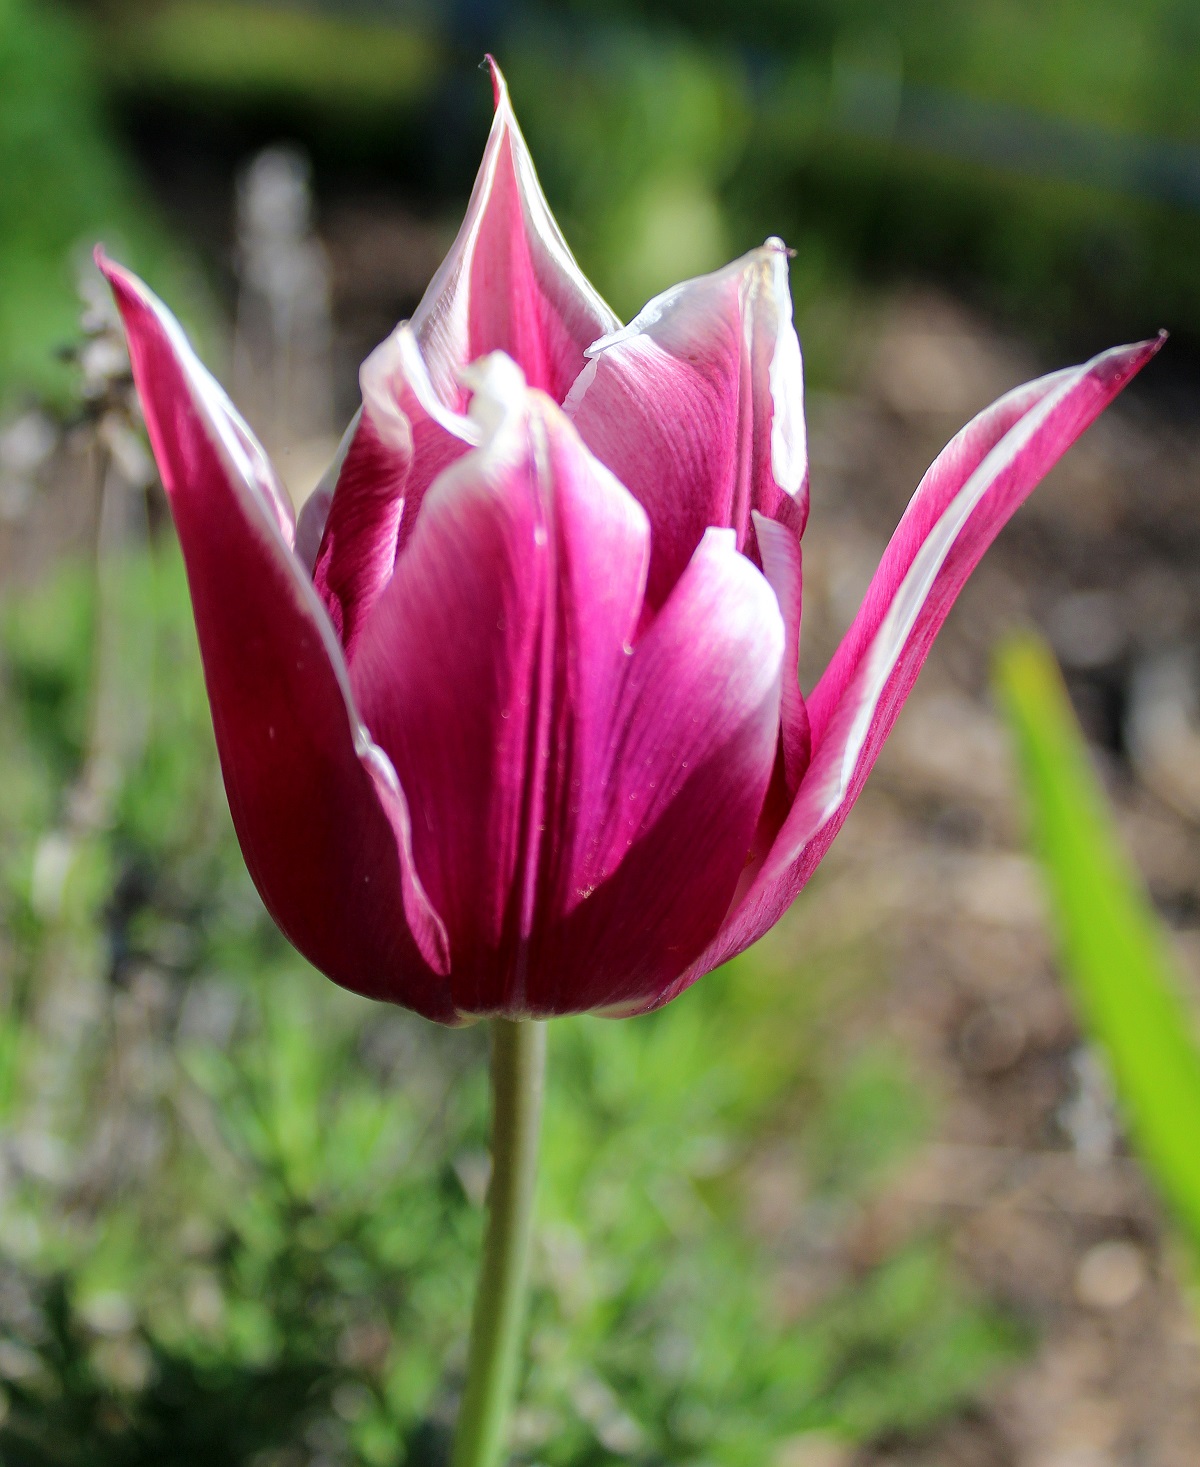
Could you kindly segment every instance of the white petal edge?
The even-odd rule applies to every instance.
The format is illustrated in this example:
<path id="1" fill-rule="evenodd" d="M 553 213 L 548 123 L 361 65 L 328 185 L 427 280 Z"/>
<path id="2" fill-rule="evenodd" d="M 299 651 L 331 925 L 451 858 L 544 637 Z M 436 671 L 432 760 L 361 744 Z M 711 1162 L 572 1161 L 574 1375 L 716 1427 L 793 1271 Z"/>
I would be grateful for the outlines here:
<path id="1" fill-rule="evenodd" d="M 764 289 L 769 293 L 771 310 L 775 318 L 776 339 L 769 370 L 769 386 L 772 402 L 771 451 L 772 473 L 779 488 L 795 500 L 803 494 L 807 478 L 807 441 L 804 414 L 803 362 L 800 344 L 795 332 L 787 263 L 790 254 L 782 239 L 772 236 L 762 245 L 713 273 L 719 277 L 739 277 L 744 347 L 750 354 L 756 314 L 751 296 Z M 671 286 L 649 301 L 629 324 L 595 340 L 584 352 L 587 361 L 563 402 L 563 411 L 573 417 L 595 377 L 600 356 L 614 347 L 636 341 L 652 329 L 693 286 L 712 278 L 703 276 Z"/>
<path id="2" fill-rule="evenodd" d="M 807 439 L 804 411 L 804 387 L 802 351 L 794 326 L 792 299 L 787 265 L 788 251 L 783 241 L 771 236 L 763 247 L 772 253 L 770 286 L 778 322 L 776 343 L 769 371 L 769 382 L 773 405 L 771 436 L 772 471 L 778 487 L 795 499 L 803 492 L 808 472 Z"/>
<path id="3" fill-rule="evenodd" d="M 1050 387 L 1045 396 L 992 448 L 940 516 L 916 554 L 876 632 L 857 678 L 865 689 L 849 730 L 842 758 L 815 803 L 805 800 L 810 815 L 799 832 L 789 833 L 787 847 L 771 852 L 771 867 L 792 864 L 845 800 L 883 693 L 944 564 L 966 524 L 998 477 L 1009 468 L 1046 420 L 1080 380 L 1103 356 L 1123 354 L 1128 348 L 1120 346 L 1082 366 L 1062 369 L 1040 380 Z M 1028 383 L 997 401 L 1001 406 L 1008 397 L 1029 393 Z"/>

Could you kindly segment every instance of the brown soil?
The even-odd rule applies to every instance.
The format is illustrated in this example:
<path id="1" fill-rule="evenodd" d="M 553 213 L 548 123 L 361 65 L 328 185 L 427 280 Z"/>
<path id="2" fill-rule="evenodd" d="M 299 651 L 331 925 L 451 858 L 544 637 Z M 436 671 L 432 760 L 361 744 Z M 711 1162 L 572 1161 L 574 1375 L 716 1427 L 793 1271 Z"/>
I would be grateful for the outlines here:
<path id="1" fill-rule="evenodd" d="M 1144 670 L 1168 649 L 1183 654 L 1197 639 L 1200 505 L 1200 442 L 1155 413 L 1152 378 L 1143 396 L 1120 404 L 1071 451 L 993 548 L 956 607 L 859 805 L 780 942 L 821 943 L 837 926 L 870 939 L 887 978 L 866 1021 L 898 1035 L 941 1100 L 938 1136 L 845 1242 L 846 1267 L 871 1260 L 910 1230 L 945 1228 L 965 1274 L 1037 1327 L 1033 1357 L 994 1384 L 981 1411 L 950 1423 L 928 1440 L 850 1455 L 813 1443 L 812 1467 L 1192 1467 L 1200 1458 L 1200 1342 L 1161 1213 L 1115 1122 L 1102 1069 L 1082 1043 L 1048 941 L 1037 871 L 1025 853 L 1018 792 L 1006 735 L 988 694 L 989 661 L 999 637 L 1021 625 L 1040 625 L 1055 642 L 1133 851 L 1175 928 L 1185 969 L 1197 974 L 1200 843 L 1188 794 L 1190 742 L 1172 760 L 1128 753 Z M 1036 373 L 1040 365 L 943 298 L 918 295 L 889 300 L 866 326 L 858 392 L 811 403 L 814 503 L 805 556 L 805 686 L 824 663 L 920 473 L 957 426 L 1001 391 Z"/>

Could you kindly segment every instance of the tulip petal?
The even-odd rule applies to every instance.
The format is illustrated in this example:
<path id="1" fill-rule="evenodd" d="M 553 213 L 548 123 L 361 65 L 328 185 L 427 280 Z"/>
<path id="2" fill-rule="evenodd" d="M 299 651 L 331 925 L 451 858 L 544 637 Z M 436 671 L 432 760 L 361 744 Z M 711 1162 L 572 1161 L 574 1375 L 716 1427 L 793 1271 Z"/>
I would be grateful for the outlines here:
<path id="1" fill-rule="evenodd" d="M 313 567 L 314 584 L 340 638 L 347 660 L 352 660 L 359 633 L 381 591 L 389 581 L 404 538 L 402 520 L 411 527 L 428 486 L 435 476 L 478 438 L 468 419 L 445 408 L 433 393 L 415 336 L 404 322 L 366 360 L 360 370 L 362 407 L 349 434 Z"/>
<path id="2" fill-rule="evenodd" d="M 624 681 L 607 717 L 598 708 L 597 731 L 605 731 L 606 759 L 594 765 L 599 779 L 579 779 L 579 821 L 552 877 L 555 922 L 544 924 L 530 969 L 529 1002 L 534 1012 L 596 1009 L 614 1015 L 653 1007 L 717 930 L 739 881 L 751 844 L 776 755 L 785 637 L 778 604 L 763 576 L 737 549 L 732 530 L 708 530 L 668 600 L 628 658 Z"/>
<path id="3" fill-rule="evenodd" d="M 618 328 L 620 324 L 578 268 L 545 201 L 499 69 L 492 62 L 496 114 L 466 216 L 456 240 L 414 314 L 366 360 L 361 375 L 363 406 L 338 477 L 314 570 L 317 587 L 350 659 L 361 627 L 411 534 L 427 487 L 469 443 L 462 415 L 468 396 L 460 377 L 471 362 L 500 349 L 519 362 L 528 381 L 560 402 L 585 365 L 584 349 L 595 339 Z"/>
<path id="4" fill-rule="evenodd" d="M 848 815 L 958 593 L 995 536 L 1050 468 L 1161 346 L 1160 338 L 1108 351 L 1077 367 L 1058 372 L 1010 392 L 963 429 L 929 469 L 891 540 L 855 620 L 808 702 L 812 733 L 812 758 L 795 802 L 769 854 L 717 938 L 675 991 L 751 944 L 777 921 L 813 872 Z"/>
<path id="5" fill-rule="evenodd" d="M 270 913 L 296 947 L 336 982 L 369 996 L 396 1001 L 434 1018 L 451 1021 L 445 932 L 416 875 L 412 859 L 407 803 L 390 764 L 365 732 L 350 695 L 349 678 L 331 626 L 290 543 L 290 524 L 281 525 L 270 463 L 213 378 L 196 359 L 175 319 L 136 278 L 97 253 L 97 261 L 110 282 L 125 324 L 136 383 L 184 553 L 219 754 L 233 818 L 249 870 Z"/>
<path id="6" fill-rule="evenodd" d="M 650 302 L 628 327 L 589 346 L 589 363 L 563 405 L 589 447 L 635 494 L 650 515 L 653 547 L 648 596 L 652 607 L 661 605 L 709 526 L 734 527 L 739 548 L 759 561 L 752 511 L 786 523 L 798 538 L 807 516 L 808 496 L 801 354 L 793 324 L 785 246 L 773 239 L 720 271 L 677 286 Z"/>
<path id="7" fill-rule="evenodd" d="M 313 572 L 330 512 L 335 487 L 361 421 L 362 413 L 361 407 L 345 430 L 333 460 L 311 492 L 304 501 L 297 516 L 293 550 L 311 577 Z"/>
<path id="8" fill-rule="evenodd" d="M 783 620 L 786 635 L 781 702 L 781 740 L 787 793 L 793 797 L 807 767 L 811 753 L 811 735 L 809 713 L 799 685 L 799 658 L 802 598 L 802 564 L 800 544 L 789 528 L 752 510 L 764 575 L 775 593 Z"/>
<path id="9" fill-rule="evenodd" d="M 463 1012 L 537 1013 L 589 1007 L 669 982 L 705 944 L 732 896 L 762 801 L 776 743 L 783 628 L 771 589 L 729 541 L 703 546 L 676 596 L 633 648 L 641 612 L 649 548 L 646 516 L 631 495 L 593 458 L 549 399 L 526 390 L 513 363 L 495 355 L 473 373 L 472 417 L 488 433 L 483 446 L 454 465 L 432 485 L 412 539 L 366 627 L 350 675 L 370 727 L 392 759 L 417 811 L 413 844 L 419 869 L 449 931 L 455 1005 Z"/>
<path id="10" fill-rule="evenodd" d="M 349 660 L 362 623 L 392 574 L 406 483 L 413 458 L 413 436 L 410 424 L 385 380 L 382 392 L 373 378 L 390 376 L 380 357 L 392 346 L 391 338 L 368 357 L 360 372 L 363 407 L 338 476 L 313 569 L 313 581 Z"/>
<path id="11" fill-rule="evenodd" d="M 451 467 L 430 491 L 412 541 L 366 625 L 351 679 L 368 724 L 393 761 L 403 784 L 412 790 L 418 815 L 414 835 L 415 856 L 433 900 L 447 922 L 456 976 L 472 947 L 499 948 L 520 861 L 531 692 L 537 669 L 538 611 L 547 594 L 546 541 L 539 502 L 524 483 L 509 487 L 513 462 L 521 462 L 522 447 L 516 427 L 497 443 Z M 504 369 L 488 362 L 493 380 Z"/>
<path id="12" fill-rule="evenodd" d="M 489 58 L 495 94 L 495 117 L 461 232 L 416 310 L 412 323 L 428 365 L 433 388 L 447 405 L 460 411 L 467 398 L 458 376 L 464 366 L 498 349 L 518 362 L 530 386 L 543 390 L 560 404 L 585 363 L 584 350 L 598 338 L 619 328 L 619 322 L 579 269 L 545 200 L 499 68 Z"/>

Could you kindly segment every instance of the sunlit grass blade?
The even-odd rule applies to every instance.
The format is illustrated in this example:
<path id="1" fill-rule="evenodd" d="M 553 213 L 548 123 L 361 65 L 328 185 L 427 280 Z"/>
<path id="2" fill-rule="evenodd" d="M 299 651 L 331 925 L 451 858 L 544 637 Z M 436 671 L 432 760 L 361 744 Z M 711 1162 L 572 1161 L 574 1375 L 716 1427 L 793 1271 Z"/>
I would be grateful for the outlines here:
<path id="1" fill-rule="evenodd" d="M 1200 1250 L 1200 1054 L 1195 1017 L 1188 1004 L 1165 929 L 1119 839 L 1114 817 L 1092 766 L 1060 674 L 1049 650 L 1036 638 L 1022 636 L 1002 649 L 997 668 L 997 688 L 1016 740 L 1037 850 L 1044 864 L 1065 970 L 1087 1031 L 1105 1052 L 1130 1134 L 1160 1190 L 1193 1243 Z"/>

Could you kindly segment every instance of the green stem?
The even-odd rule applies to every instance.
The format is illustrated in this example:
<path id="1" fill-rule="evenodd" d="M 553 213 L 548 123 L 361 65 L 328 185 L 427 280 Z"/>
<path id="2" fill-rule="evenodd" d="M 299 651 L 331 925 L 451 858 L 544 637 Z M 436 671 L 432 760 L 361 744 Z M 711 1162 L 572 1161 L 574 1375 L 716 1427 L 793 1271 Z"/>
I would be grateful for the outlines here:
<path id="1" fill-rule="evenodd" d="M 488 1194 L 488 1219 L 483 1259 L 473 1314 L 465 1388 L 455 1436 L 451 1467 L 499 1467 L 505 1453 L 508 1421 L 518 1375 L 535 1185 L 547 1032 L 543 1022 L 492 1020 L 492 1171 Z"/>

